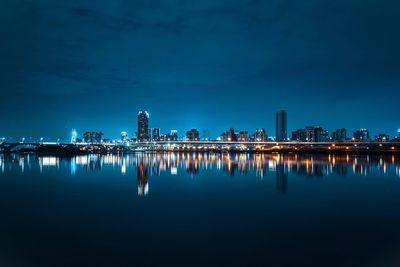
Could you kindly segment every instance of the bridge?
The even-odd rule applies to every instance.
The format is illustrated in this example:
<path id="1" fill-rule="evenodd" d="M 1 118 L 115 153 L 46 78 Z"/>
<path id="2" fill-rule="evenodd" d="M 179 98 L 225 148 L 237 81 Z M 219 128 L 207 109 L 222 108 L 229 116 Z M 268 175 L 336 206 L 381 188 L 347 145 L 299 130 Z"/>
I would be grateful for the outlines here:
<path id="1" fill-rule="evenodd" d="M 64 153 L 68 154 L 85 153 L 127 153 L 145 151 L 200 151 L 223 152 L 371 152 L 387 152 L 396 153 L 400 152 L 400 142 L 356 142 L 352 141 L 344 142 L 239 142 L 217 141 L 160 141 L 156 142 L 138 142 L 116 143 L 77 143 L 39 142 L 30 142 L 0 143 L 0 150 L 4 153 L 30 152 L 47 153 Z"/>

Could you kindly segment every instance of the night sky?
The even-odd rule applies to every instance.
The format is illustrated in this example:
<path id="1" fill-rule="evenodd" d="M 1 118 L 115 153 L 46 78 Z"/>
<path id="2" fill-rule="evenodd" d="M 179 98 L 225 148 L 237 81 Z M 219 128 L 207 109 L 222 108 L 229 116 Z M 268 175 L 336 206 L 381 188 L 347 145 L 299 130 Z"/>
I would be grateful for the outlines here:
<path id="1" fill-rule="evenodd" d="M 23 136 L 67 138 L 73 127 L 81 134 L 87 130 L 102 130 L 108 138 L 117 138 L 123 129 L 133 134 L 137 126 L 136 117 L 139 109 L 149 110 L 151 127 L 160 127 L 163 133 L 176 128 L 182 135 L 188 128 L 209 129 L 210 136 L 215 137 L 228 128 L 252 131 L 259 127 L 265 127 L 269 135 L 274 135 L 274 114 L 279 108 L 288 110 L 288 132 L 307 125 L 320 125 L 330 130 L 345 127 L 351 132 L 358 127 L 368 127 L 373 135 L 384 131 L 393 137 L 400 125 L 400 109 L 398 104 L 400 97 L 400 2 L 393 0 L 338 0 L 334 1 L 312 0 L 303 1 L 293 0 L 204 0 L 198 1 L 168 0 L 154 1 L 144 0 L 108 1 L 59 0 L 2 0 L 0 4 L 0 136 L 19 138 Z"/>

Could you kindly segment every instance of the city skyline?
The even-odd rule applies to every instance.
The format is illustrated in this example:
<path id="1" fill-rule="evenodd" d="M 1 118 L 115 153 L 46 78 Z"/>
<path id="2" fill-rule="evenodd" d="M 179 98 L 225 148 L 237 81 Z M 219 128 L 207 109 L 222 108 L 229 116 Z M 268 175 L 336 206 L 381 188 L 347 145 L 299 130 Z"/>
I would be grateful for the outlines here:
<path id="1" fill-rule="evenodd" d="M 112 135 L 104 134 L 104 131 L 97 129 L 83 129 L 79 132 L 74 127 L 70 133 L 66 136 L 51 137 L 44 135 L 30 137 L 25 135 L 20 137 L 0 135 L 0 140 L 17 141 L 21 140 L 34 141 L 40 141 L 47 140 L 56 141 L 76 140 L 80 134 L 81 140 L 104 140 L 102 139 L 110 140 L 135 139 L 143 141 L 149 141 L 154 140 L 153 135 L 158 137 L 165 136 L 167 141 L 188 140 L 196 141 L 205 140 L 223 140 L 223 135 L 230 135 L 226 140 L 233 141 L 247 141 L 233 138 L 244 134 L 249 138 L 253 137 L 256 141 L 265 139 L 257 135 L 260 131 L 264 131 L 266 141 L 283 141 L 287 140 L 298 141 L 332 141 L 351 140 L 352 138 L 356 140 L 379 140 L 383 138 L 384 141 L 388 141 L 394 138 L 400 138 L 400 128 L 392 133 L 388 133 L 383 131 L 372 132 L 367 127 L 351 129 L 339 128 L 328 129 L 320 125 L 306 124 L 305 126 L 291 130 L 290 124 L 288 124 L 288 116 L 286 110 L 278 110 L 275 114 L 274 120 L 275 128 L 270 132 L 264 127 L 249 129 L 242 129 L 230 127 L 213 136 L 209 135 L 210 128 L 203 129 L 193 128 L 180 131 L 170 127 L 168 130 L 163 130 L 152 122 L 151 123 L 150 114 L 147 110 L 140 110 L 137 115 L 136 127 L 131 130 L 127 130 L 113 131 Z M 301 131 L 309 131 L 306 129 L 318 129 L 321 131 L 320 135 L 324 136 L 325 139 L 310 137 L 310 134 L 314 135 L 316 133 L 310 133 L 304 132 L 303 135 L 308 135 L 301 138 L 302 134 Z M 192 131 L 197 131 L 195 138 L 189 138 L 188 135 Z M 366 136 L 356 137 L 364 134 L 360 132 L 365 131 Z M 214 128 L 210 131 L 216 132 Z M 93 137 L 95 134 L 99 138 Z M 85 138 L 85 135 L 91 136 Z M 175 136 L 171 139 L 171 135 Z M 204 133 L 207 133 L 206 137 Z"/>

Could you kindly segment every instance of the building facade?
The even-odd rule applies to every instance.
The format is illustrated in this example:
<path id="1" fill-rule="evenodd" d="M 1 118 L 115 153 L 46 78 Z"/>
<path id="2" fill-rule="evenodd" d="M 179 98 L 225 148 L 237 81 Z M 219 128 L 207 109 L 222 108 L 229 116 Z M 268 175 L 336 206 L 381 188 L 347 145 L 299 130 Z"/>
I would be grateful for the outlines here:
<path id="1" fill-rule="evenodd" d="M 149 130 L 149 134 L 148 134 L 150 142 L 151 141 L 159 141 L 160 139 L 160 130 L 161 132 L 160 128 L 150 128 Z"/>
<path id="2" fill-rule="evenodd" d="M 333 141 L 337 142 L 341 142 L 346 141 L 347 137 L 347 130 L 344 128 L 340 128 L 342 129 L 337 129 L 333 132 L 332 137 Z"/>
<path id="3" fill-rule="evenodd" d="M 292 140 L 302 142 L 326 142 L 330 140 L 329 136 L 329 132 L 323 129 L 322 127 L 318 126 L 309 126 L 305 128 L 296 130 L 292 134 Z"/>
<path id="4" fill-rule="evenodd" d="M 140 143 L 141 142 L 149 141 L 149 115 L 147 111 L 139 111 L 138 116 L 138 126 L 137 139 Z"/>
<path id="5" fill-rule="evenodd" d="M 186 140 L 189 141 L 198 141 L 200 140 L 199 135 L 199 131 L 196 129 L 192 129 L 189 131 L 187 131 L 186 136 Z"/>
<path id="6" fill-rule="evenodd" d="M 261 129 L 257 129 L 254 135 L 254 141 L 257 142 L 266 142 L 268 137 L 267 136 L 266 130 L 263 128 L 259 128 Z"/>
<path id="7" fill-rule="evenodd" d="M 369 130 L 367 129 L 359 129 L 355 132 L 354 132 L 353 136 L 353 140 L 358 141 L 370 141 L 370 137 Z"/>
<path id="8" fill-rule="evenodd" d="M 276 141 L 280 141 L 279 142 L 288 140 L 287 139 L 287 113 L 285 110 L 281 110 L 276 113 L 275 123 L 276 133 Z"/>
<path id="9" fill-rule="evenodd" d="M 102 132 L 85 132 L 83 136 L 83 140 L 85 143 L 98 144 L 102 143 L 103 141 L 104 136 Z"/>

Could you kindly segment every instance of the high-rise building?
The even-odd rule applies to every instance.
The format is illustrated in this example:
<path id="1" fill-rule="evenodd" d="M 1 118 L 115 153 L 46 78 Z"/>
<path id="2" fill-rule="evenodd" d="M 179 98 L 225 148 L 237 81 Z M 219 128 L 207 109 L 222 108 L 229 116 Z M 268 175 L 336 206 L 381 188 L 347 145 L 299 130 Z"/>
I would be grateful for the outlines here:
<path id="1" fill-rule="evenodd" d="M 275 123 L 276 133 L 276 141 L 280 141 L 279 142 L 287 140 L 287 114 L 285 110 L 281 110 L 276 113 Z"/>
<path id="2" fill-rule="evenodd" d="M 355 133 L 354 131 L 353 137 L 355 141 L 370 141 L 370 137 L 369 130 L 365 129 L 358 129 Z"/>
<path id="3" fill-rule="evenodd" d="M 201 140 L 199 138 L 199 131 L 196 129 L 192 129 L 189 131 L 187 131 L 186 136 L 186 140 L 189 141 L 197 141 Z"/>
<path id="4" fill-rule="evenodd" d="M 324 142 L 329 141 L 329 132 L 323 129 L 322 127 L 318 126 L 309 126 L 303 129 L 299 129 L 296 131 L 292 133 L 292 140 L 303 142 Z"/>
<path id="5" fill-rule="evenodd" d="M 139 142 L 142 142 L 149 141 L 149 115 L 147 111 L 139 111 L 138 116 L 138 129 L 137 138 Z"/>
<path id="6" fill-rule="evenodd" d="M 158 141 L 160 137 L 160 128 L 150 128 L 149 130 L 149 134 L 148 134 L 150 142 L 151 141 Z"/>
<path id="7" fill-rule="evenodd" d="M 248 142 L 249 140 L 249 135 L 247 131 L 240 131 L 237 135 L 237 141 L 242 142 Z"/>
<path id="8" fill-rule="evenodd" d="M 219 141 L 227 141 L 226 134 L 226 132 L 224 132 L 216 139 Z"/>
<path id="9" fill-rule="evenodd" d="M 226 133 L 226 137 L 225 135 L 226 141 L 232 142 L 237 141 L 237 137 L 235 133 L 235 130 L 232 128 L 230 128 Z"/>
<path id="10" fill-rule="evenodd" d="M 169 141 L 178 141 L 178 131 L 176 130 L 171 130 L 171 131 L 168 135 L 167 133 L 166 140 Z"/>
<path id="11" fill-rule="evenodd" d="M 267 134 L 265 129 L 263 128 L 259 128 L 261 129 L 257 129 L 254 135 L 254 141 L 257 142 L 266 142 L 267 140 Z"/>
<path id="12" fill-rule="evenodd" d="M 341 142 L 346 141 L 347 137 L 347 130 L 344 128 L 340 128 L 342 129 L 337 129 L 333 132 L 332 137 L 333 141 L 337 142 Z"/>

